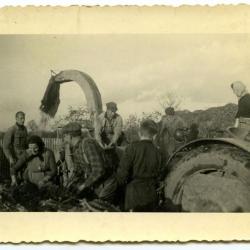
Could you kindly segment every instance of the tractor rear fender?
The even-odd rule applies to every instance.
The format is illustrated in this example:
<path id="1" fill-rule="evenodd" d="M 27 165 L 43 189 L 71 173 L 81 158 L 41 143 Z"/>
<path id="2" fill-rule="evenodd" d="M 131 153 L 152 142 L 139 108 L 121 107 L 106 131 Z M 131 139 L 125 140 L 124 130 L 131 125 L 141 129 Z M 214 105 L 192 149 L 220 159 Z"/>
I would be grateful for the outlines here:
<path id="1" fill-rule="evenodd" d="M 166 184 L 165 189 L 165 193 L 166 197 L 171 199 L 175 204 L 179 204 L 181 201 L 182 188 L 184 187 L 185 183 L 190 177 L 199 173 L 207 174 L 215 172 L 222 176 L 226 175 L 239 180 L 248 186 L 250 186 L 250 150 L 249 152 L 250 147 L 247 143 L 241 140 L 229 138 L 219 138 L 215 139 L 198 139 L 187 144 L 178 149 L 169 159 L 167 165 L 168 173 L 165 180 Z"/>
<path id="2" fill-rule="evenodd" d="M 234 146 L 239 148 L 246 152 L 250 153 L 250 143 L 239 139 L 233 138 L 205 138 L 201 139 L 198 139 L 190 142 L 184 145 L 179 148 L 172 154 L 167 163 L 167 166 L 177 154 L 184 151 L 198 147 L 202 145 L 215 144 L 224 144 Z"/>

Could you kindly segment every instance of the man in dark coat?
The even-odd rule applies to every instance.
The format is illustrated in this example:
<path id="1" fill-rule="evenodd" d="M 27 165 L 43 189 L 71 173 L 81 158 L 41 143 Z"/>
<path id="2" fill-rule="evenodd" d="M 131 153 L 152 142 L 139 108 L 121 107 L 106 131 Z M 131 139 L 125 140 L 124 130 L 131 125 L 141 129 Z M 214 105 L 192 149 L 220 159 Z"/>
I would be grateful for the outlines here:
<path id="1" fill-rule="evenodd" d="M 130 144 L 126 149 L 120 163 L 119 167 L 117 171 L 117 178 L 118 184 L 122 185 L 126 185 L 125 198 L 125 211 L 152 211 L 156 208 L 158 200 L 157 193 L 157 189 L 158 179 L 160 175 L 161 169 L 161 160 L 160 153 L 153 143 L 153 138 L 157 132 L 157 124 L 152 120 L 149 119 L 142 122 L 140 126 L 140 141 Z"/>

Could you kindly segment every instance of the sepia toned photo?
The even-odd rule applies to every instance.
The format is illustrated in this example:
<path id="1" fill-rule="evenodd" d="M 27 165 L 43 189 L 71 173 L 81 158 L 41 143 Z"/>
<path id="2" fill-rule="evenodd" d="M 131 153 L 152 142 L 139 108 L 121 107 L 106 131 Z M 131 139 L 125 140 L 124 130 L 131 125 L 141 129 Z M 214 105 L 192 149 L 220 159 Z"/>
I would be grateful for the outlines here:
<path id="1" fill-rule="evenodd" d="M 165 7 L 156 6 L 148 7 L 78 7 L 8 7 L 0 9 L 0 59 L 1 63 L 0 122 L 0 243 L 81 242 L 134 242 L 245 241 L 249 240 L 250 205 L 249 188 L 250 139 L 249 134 L 249 40 L 250 28 L 248 15 L 250 8 L 246 5 L 204 7 L 199 6 Z"/>
<path id="2" fill-rule="evenodd" d="M 250 178 L 250 140 L 248 135 L 250 128 L 250 96 L 248 92 L 250 55 L 247 49 L 249 45 L 249 35 L 235 34 L 194 34 L 142 34 L 138 35 L 0 35 L 1 63 L 1 169 L 1 196 L 0 211 L 5 212 L 57 212 L 222 212 L 250 212 L 249 182 Z"/>

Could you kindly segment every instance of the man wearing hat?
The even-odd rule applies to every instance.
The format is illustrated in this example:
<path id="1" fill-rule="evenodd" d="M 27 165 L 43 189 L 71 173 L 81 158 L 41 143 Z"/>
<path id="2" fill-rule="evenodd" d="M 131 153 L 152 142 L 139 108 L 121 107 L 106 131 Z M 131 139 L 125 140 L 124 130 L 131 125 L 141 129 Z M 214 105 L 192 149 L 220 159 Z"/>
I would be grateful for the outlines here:
<path id="1" fill-rule="evenodd" d="M 122 133 L 123 122 L 122 117 L 118 114 L 116 113 L 118 109 L 117 108 L 117 104 L 113 102 L 110 102 L 106 104 L 107 111 L 99 115 L 98 119 L 98 123 L 96 133 L 96 138 L 100 144 L 101 145 L 105 147 L 110 147 L 117 144 L 118 140 Z"/>
<path id="2" fill-rule="evenodd" d="M 121 142 L 120 142 L 123 134 L 122 129 L 123 125 L 123 121 L 121 116 L 120 115 L 116 113 L 118 109 L 117 108 L 117 104 L 114 102 L 110 102 L 106 104 L 107 110 L 103 113 L 99 115 L 97 123 L 97 127 L 95 131 L 95 135 L 96 139 L 101 146 L 103 148 L 106 150 L 106 154 L 109 159 L 111 159 L 111 164 L 115 165 L 113 167 L 118 164 L 119 159 L 116 153 L 115 146 L 119 146 Z"/>
<path id="3" fill-rule="evenodd" d="M 91 137 L 82 135 L 81 131 L 82 127 L 79 123 L 72 122 L 63 127 L 64 142 L 69 144 L 71 160 L 72 160 L 74 166 L 71 181 L 68 186 L 72 185 L 77 187 L 79 194 L 85 190 L 93 191 L 93 195 L 99 198 L 107 201 L 112 202 L 116 189 L 116 181 L 114 177 L 111 169 L 106 166 L 102 153 L 103 149 L 99 145 L 95 139 Z"/>
<path id="4" fill-rule="evenodd" d="M 156 134 L 158 130 L 157 124 L 151 119 L 148 119 L 141 122 L 139 131 L 140 139 L 139 141 L 131 143 L 126 149 L 121 160 L 118 170 L 116 175 L 118 184 L 121 185 L 126 186 L 125 197 L 125 211 L 141 211 L 148 212 L 152 211 L 156 208 L 158 201 L 157 191 L 158 181 L 161 175 L 161 162 L 162 164 L 160 153 L 156 146 L 153 143 L 153 139 Z"/>

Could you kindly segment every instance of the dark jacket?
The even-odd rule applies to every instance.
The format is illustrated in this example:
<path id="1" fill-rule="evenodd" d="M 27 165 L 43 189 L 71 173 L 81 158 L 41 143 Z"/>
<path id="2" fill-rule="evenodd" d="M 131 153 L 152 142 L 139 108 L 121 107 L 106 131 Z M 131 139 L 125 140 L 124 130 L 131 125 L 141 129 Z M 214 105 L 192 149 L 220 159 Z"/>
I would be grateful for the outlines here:
<path id="1" fill-rule="evenodd" d="M 125 210 L 143 211 L 148 208 L 151 209 L 157 204 L 157 192 L 156 192 L 158 180 L 160 176 L 161 170 L 161 158 L 160 154 L 158 150 L 154 145 L 151 140 L 140 140 L 142 141 L 135 142 L 131 144 L 127 147 L 121 160 L 120 165 L 117 171 L 117 176 L 116 176 L 118 184 L 122 185 L 126 185 L 125 202 Z"/>
<path id="2" fill-rule="evenodd" d="M 244 117 L 245 118 L 250 118 L 250 94 L 248 93 L 246 94 L 239 99 L 238 104 L 238 110 L 236 116 L 236 118 Z"/>

